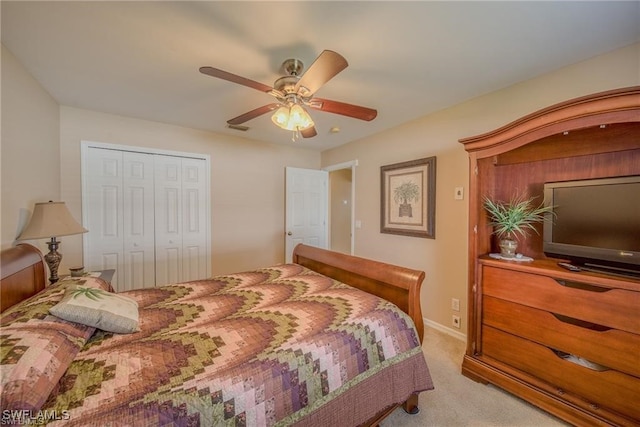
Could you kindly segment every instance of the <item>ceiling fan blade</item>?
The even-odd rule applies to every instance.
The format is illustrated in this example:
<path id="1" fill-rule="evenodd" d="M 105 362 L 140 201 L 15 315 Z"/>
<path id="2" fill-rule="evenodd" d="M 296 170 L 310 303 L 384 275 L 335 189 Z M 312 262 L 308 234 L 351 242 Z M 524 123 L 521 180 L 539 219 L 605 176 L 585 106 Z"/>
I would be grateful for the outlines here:
<path id="1" fill-rule="evenodd" d="M 369 121 L 373 120 L 377 115 L 377 110 L 369 108 L 342 102 L 318 98 L 312 98 L 307 105 L 311 108 L 322 111 L 346 116 L 362 120 Z"/>
<path id="2" fill-rule="evenodd" d="M 317 135 L 317 132 L 314 126 L 312 126 L 308 128 L 300 131 L 300 135 L 301 134 L 303 138 L 309 138 L 313 137 Z"/>
<path id="3" fill-rule="evenodd" d="M 302 90 L 301 95 L 306 97 L 312 95 L 327 82 L 349 65 L 346 59 L 339 54 L 330 50 L 324 50 L 316 59 L 298 81 L 295 88 L 297 91 L 304 87 L 307 90 Z"/>
<path id="4" fill-rule="evenodd" d="M 264 92 L 268 93 L 274 89 L 272 87 L 253 80 L 230 73 L 219 69 L 207 66 L 203 66 L 198 70 L 202 73 L 207 75 L 225 80 L 242 85 Z"/>
<path id="5" fill-rule="evenodd" d="M 238 116 L 227 121 L 228 124 L 233 125 L 239 125 L 245 123 L 245 122 L 262 115 L 274 110 L 280 107 L 280 104 L 276 103 L 265 105 Z"/>

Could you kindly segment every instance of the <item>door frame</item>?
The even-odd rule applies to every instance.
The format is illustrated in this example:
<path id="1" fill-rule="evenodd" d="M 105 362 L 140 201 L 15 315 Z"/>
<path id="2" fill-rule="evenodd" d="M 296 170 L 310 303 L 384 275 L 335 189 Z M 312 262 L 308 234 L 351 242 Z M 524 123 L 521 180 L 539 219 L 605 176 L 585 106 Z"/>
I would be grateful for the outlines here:
<path id="1" fill-rule="evenodd" d="M 355 256 L 355 211 L 356 189 L 356 168 L 358 165 L 358 161 L 356 158 L 355 160 L 339 163 L 322 168 L 322 170 L 329 172 L 345 169 L 351 169 L 351 176 L 352 180 L 351 185 L 351 200 L 350 237 L 350 254 Z M 329 231 L 328 236 L 328 245 L 331 249 L 331 234 Z M 330 230 L 331 226 L 331 220 L 330 215 L 328 215 L 329 221 L 328 229 Z M 329 200 L 331 200 L 330 189 L 329 187 Z"/>
<path id="2" fill-rule="evenodd" d="M 206 200 L 205 204 L 206 226 L 207 276 L 212 276 L 212 265 L 211 254 L 212 246 L 211 225 L 212 221 L 211 212 L 211 160 L 210 155 L 206 154 L 176 151 L 146 147 L 142 147 L 82 140 L 80 145 L 81 151 L 81 186 L 82 220 L 85 225 L 88 221 L 88 213 L 89 209 L 86 198 L 84 196 L 87 192 L 87 183 L 85 177 L 87 173 L 87 167 L 89 152 L 90 148 L 94 148 L 118 151 L 125 151 L 157 155 L 163 155 L 187 158 L 200 159 L 205 161 L 205 188 Z M 87 255 L 86 251 L 87 245 L 87 232 L 83 236 L 83 260 L 87 259 Z"/>

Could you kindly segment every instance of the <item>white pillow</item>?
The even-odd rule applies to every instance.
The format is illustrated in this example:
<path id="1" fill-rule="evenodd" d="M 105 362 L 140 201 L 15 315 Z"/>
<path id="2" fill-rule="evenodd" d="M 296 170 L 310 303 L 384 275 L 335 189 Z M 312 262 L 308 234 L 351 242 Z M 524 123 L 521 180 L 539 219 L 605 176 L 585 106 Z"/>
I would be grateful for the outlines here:
<path id="1" fill-rule="evenodd" d="M 130 298 L 100 289 L 75 285 L 68 288 L 62 300 L 49 310 L 51 314 L 65 320 L 95 327 L 102 330 L 115 333 L 132 333 L 138 331 L 138 305 L 136 301 Z"/>

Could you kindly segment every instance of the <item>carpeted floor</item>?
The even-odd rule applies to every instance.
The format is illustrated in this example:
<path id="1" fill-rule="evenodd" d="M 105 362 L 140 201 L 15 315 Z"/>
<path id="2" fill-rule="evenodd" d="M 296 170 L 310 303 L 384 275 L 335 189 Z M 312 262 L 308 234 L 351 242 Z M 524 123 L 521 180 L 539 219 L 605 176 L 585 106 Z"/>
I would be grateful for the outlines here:
<path id="1" fill-rule="evenodd" d="M 423 349 L 433 379 L 435 390 L 421 393 L 419 401 L 420 413 L 413 415 L 406 414 L 400 407 L 382 423 L 380 427 L 424 427 L 428 426 L 449 427 L 476 426 L 535 427 L 568 426 L 564 422 L 510 394 L 492 386 L 477 383 L 461 375 L 460 370 L 465 348 L 464 342 L 435 329 L 426 327 Z"/>

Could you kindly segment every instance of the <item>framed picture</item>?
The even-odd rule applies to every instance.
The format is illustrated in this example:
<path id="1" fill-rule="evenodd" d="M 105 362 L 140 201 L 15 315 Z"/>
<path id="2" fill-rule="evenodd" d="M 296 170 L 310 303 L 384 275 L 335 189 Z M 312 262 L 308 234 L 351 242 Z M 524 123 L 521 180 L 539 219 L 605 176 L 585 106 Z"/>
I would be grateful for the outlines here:
<path id="1" fill-rule="evenodd" d="M 435 199 L 436 157 L 425 158 L 381 167 L 381 233 L 385 233 L 427 238 L 435 238 Z"/>

